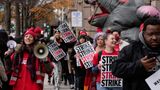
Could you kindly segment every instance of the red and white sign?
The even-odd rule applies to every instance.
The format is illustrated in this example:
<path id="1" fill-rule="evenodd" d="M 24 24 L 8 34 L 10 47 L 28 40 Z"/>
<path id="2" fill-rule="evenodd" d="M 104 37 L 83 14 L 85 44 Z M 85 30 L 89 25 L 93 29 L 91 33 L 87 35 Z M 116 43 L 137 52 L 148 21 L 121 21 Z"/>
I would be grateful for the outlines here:
<path id="1" fill-rule="evenodd" d="M 123 85 L 123 80 L 124 79 L 118 78 L 112 75 L 111 68 L 111 66 L 112 62 L 116 60 L 117 59 L 117 55 L 102 55 L 101 60 L 101 65 L 102 63 L 101 70 L 101 86 L 104 87 L 122 87 Z"/>
<path id="2" fill-rule="evenodd" d="M 78 55 L 79 55 L 80 59 L 85 67 L 87 69 L 93 66 L 92 59 L 93 61 L 93 57 L 95 53 L 95 51 L 92 45 L 89 41 L 86 42 L 81 44 L 74 47 L 74 49 Z"/>
<path id="3" fill-rule="evenodd" d="M 72 42 L 76 41 L 77 40 L 75 35 L 71 29 L 69 27 L 67 23 L 63 23 L 60 25 L 59 26 L 57 29 L 58 30 L 61 32 L 62 39 L 63 39 L 65 43 Z"/>
<path id="4" fill-rule="evenodd" d="M 65 53 L 61 48 L 59 48 L 57 43 L 54 41 L 52 43 L 48 45 L 49 52 L 50 52 L 56 61 L 58 61 L 67 55 Z"/>

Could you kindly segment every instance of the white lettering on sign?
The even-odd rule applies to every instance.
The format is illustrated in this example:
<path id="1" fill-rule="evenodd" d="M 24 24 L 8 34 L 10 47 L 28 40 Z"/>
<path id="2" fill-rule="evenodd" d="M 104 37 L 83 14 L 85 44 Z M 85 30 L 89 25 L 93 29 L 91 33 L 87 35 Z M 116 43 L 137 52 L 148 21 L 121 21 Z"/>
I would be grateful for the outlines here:
<path id="1" fill-rule="evenodd" d="M 95 51 L 92 45 L 89 41 L 88 41 L 84 43 L 76 46 L 74 48 L 75 52 L 79 54 L 80 59 L 85 67 L 86 69 L 92 67 L 93 66 L 92 62 Z"/>
<path id="2" fill-rule="evenodd" d="M 65 22 L 60 25 L 59 26 L 57 29 L 58 30 L 61 32 L 62 39 L 63 39 L 65 43 L 73 42 L 77 40 L 75 35 L 72 30 L 71 30 L 66 22 Z"/>
<path id="3" fill-rule="evenodd" d="M 101 68 L 101 86 L 104 87 L 122 87 L 123 85 L 123 79 L 119 78 L 118 78 L 112 74 L 111 69 L 112 67 L 111 66 L 112 62 L 116 60 L 118 55 L 102 55 L 101 60 L 102 65 Z"/>

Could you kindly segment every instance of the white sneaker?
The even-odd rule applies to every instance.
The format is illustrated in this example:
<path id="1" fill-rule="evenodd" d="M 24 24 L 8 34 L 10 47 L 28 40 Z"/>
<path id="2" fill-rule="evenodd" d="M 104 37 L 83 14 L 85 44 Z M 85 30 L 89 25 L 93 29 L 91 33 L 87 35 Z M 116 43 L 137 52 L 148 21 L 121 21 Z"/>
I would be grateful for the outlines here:
<path id="1" fill-rule="evenodd" d="M 74 85 L 71 84 L 70 87 L 70 89 L 74 89 Z"/>

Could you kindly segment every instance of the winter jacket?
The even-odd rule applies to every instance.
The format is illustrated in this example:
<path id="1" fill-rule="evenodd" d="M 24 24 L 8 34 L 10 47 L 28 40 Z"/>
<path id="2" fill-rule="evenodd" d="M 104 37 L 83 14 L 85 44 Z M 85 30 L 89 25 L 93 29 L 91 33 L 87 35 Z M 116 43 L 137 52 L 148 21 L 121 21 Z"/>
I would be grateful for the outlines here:
<path id="1" fill-rule="evenodd" d="M 146 77 L 147 78 L 155 72 L 153 71 L 146 71 L 144 67 L 140 61 L 140 59 L 144 57 L 148 52 L 152 51 L 145 47 L 145 46 L 142 41 L 139 40 L 139 41 L 132 42 L 131 44 L 123 48 L 120 53 L 117 60 L 114 63 L 113 61 L 112 67 L 112 71 L 113 75 L 114 75 L 120 78 L 123 78 L 123 90 L 150 90 L 150 89 L 146 82 L 145 81 Z"/>

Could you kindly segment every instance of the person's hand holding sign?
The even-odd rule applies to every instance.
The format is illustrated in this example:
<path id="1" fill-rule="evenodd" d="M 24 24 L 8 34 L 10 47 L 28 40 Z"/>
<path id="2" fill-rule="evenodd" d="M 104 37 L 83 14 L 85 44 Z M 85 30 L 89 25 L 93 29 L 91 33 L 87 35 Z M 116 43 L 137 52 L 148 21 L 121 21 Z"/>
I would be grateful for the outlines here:
<path id="1" fill-rule="evenodd" d="M 101 70 L 102 62 L 100 61 L 99 60 L 98 69 Z"/>
<path id="2" fill-rule="evenodd" d="M 73 56 L 76 58 L 80 59 L 80 55 L 81 54 L 77 53 Z"/>

